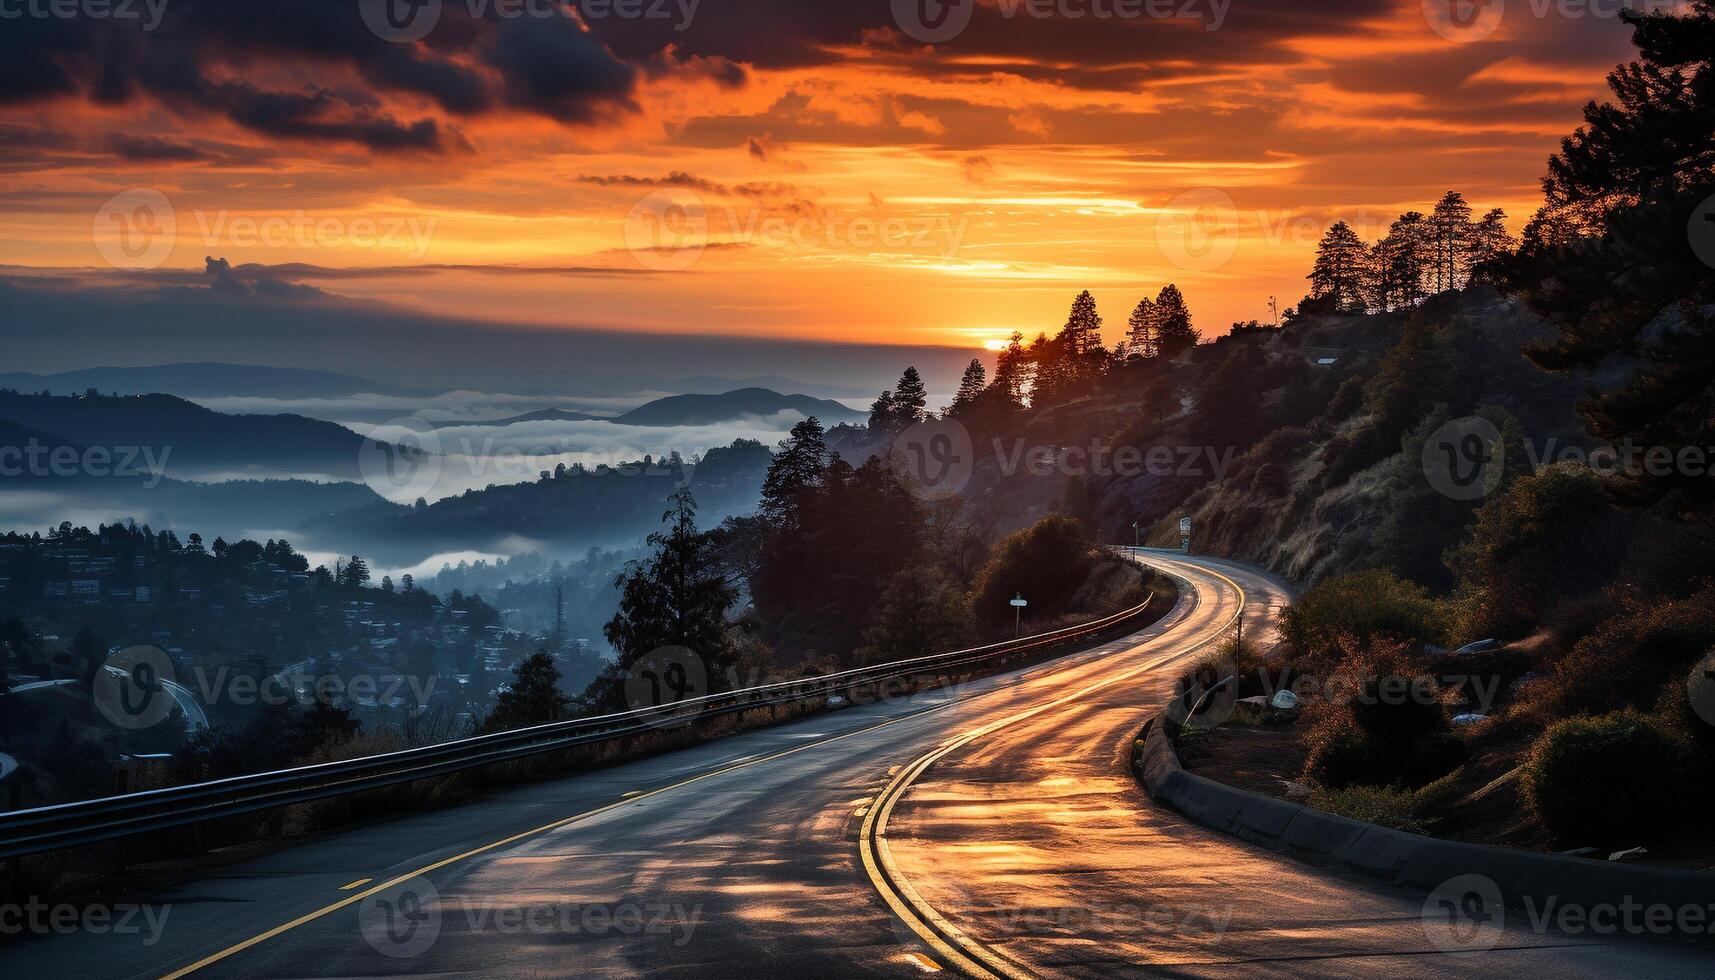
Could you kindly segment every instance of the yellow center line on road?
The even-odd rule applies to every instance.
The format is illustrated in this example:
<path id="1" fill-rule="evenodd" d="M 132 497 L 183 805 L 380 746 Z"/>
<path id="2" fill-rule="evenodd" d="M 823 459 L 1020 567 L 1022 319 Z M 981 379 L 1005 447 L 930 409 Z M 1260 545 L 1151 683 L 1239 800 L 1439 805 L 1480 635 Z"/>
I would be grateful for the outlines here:
<path id="1" fill-rule="evenodd" d="M 279 936 L 394 888 L 413 879 L 498 849 L 506 847 L 680 788 L 753 766 L 770 762 L 833 743 L 863 735 L 1004 690 L 997 689 L 976 693 L 964 698 L 957 697 L 857 730 L 766 755 L 741 760 L 718 769 L 558 820 L 452 856 L 398 876 L 228 947 L 164 976 L 160 980 L 179 980 Z M 353 889 L 366 882 L 353 882 Z M 1068 665 L 1053 672 L 1072 668 Z"/>
<path id="2" fill-rule="evenodd" d="M 735 771 L 775 760 L 846 739 L 862 735 L 939 710 L 942 706 L 934 706 L 818 742 L 804 745 L 715 770 L 555 821 L 464 852 L 401 875 L 252 937 L 163 976 L 160 980 L 178 980 L 278 936 L 391 889 L 411 880 L 469 859 L 618 809 L 627 805 Z M 373 879 L 366 879 L 348 887 L 355 887 Z"/>
<path id="3" fill-rule="evenodd" d="M 1196 644 L 1175 654 L 1168 654 L 1045 703 L 976 728 L 943 742 L 940 746 L 904 767 L 882 792 L 861 825 L 859 847 L 861 864 L 885 904 L 947 964 L 978 980 L 1021 980 L 1035 976 L 1029 968 L 963 932 L 918 893 L 895 862 L 885 833 L 894 808 L 914 781 L 944 756 L 987 735 L 1179 659 L 1216 641 L 1244 616 L 1248 597 L 1244 589 L 1235 581 L 1212 568 L 1200 567 L 1201 571 L 1227 582 L 1239 595 L 1238 608 L 1226 623 Z"/>
<path id="4" fill-rule="evenodd" d="M 369 883 L 375 879 L 366 877 L 367 878 L 361 878 L 350 883 L 340 887 L 340 891 L 350 891 Z"/>

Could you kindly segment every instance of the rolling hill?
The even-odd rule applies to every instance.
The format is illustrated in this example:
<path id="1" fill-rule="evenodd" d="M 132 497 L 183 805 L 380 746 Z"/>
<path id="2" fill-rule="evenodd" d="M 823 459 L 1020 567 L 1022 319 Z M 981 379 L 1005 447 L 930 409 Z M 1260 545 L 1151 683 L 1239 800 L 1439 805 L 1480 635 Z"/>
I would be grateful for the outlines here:
<path id="1" fill-rule="evenodd" d="M 717 424 L 755 417 L 768 417 L 790 412 L 806 417 L 815 416 L 829 427 L 844 422 L 860 422 L 868 417 L 835 401 L 803 395 L 787 395 L 767 388 L 745 388 L 716 395 L 691 394 L 671 396 L 647 403 L 612 420 L 617 424 L 651 427 Z"/>

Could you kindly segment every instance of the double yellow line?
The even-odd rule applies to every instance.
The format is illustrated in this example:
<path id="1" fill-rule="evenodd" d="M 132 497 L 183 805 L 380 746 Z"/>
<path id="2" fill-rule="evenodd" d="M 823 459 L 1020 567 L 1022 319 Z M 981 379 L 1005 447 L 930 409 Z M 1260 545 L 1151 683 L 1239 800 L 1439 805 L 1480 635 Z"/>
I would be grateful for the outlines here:
<path id="1" fill-rule="evenodd" d="M 161 980 L 178 980 L 242 953 L 260 944 L 438 870 L 520 842 L 703 781 L 882 729 L 970 699 L 958 698 L 853 731 L 753 759 L 749 759 L 588 810 L 492 842 L 396 876 L 282 924 L 237 943 L 164 975 Z M 910 782 L 895 779 L 898 789 L 872 809 L 863 827 L 866 845 L 873 834 L 881 850 L 881 859 L 891 865 L 891 858 L 885 854 L 885 816 Z M 937 918 L 941 917 L 911 890 L 915 905 L 896 905 L 890 889 L 880 885 L 875 864 L 866 849 L 864 867 L 891 906 L 920 935 L 924 935 L 910 909 L 920 907 Z M 1138 669 L 991 726 L 976 730 L 972 738 L 1012 723 L 1087 692 L 1130 677 L 1146 667 Z M 913 778 L 956 745 L 948 744 L 948 748 L 920 759 L 900 774 L 911 772 Z M 932 942 L 932 946 L 955 963 L 957 953 L 949 948 L 944 952 Z M 367 881 L 353 883 L 340 890 L 355 889 Z M 1230 578 L 1211 572 L 1237 588 Z M 1240 616 L 1243 611 L 1243 592 L 1240 588 Z M 910 890 L 909 883 L 898 877 L 903 888 Z M 1020 976 L 1025 974 L 1001 974 L 1005 976 Z M 977 976 L 993 975 L 975 972 Z"/>
<path id="2" fill-rule="evenodd" d="M 1214 569 L 1199 567 L 1232 587 L 1240 598 L 1236 612 L 1219 629 L 1180 653 L 1145 663 L 1052 700 L 979 727 L 955 737 L 903 767 L 878 796 L 861 825 L 859 843 L 860 859 L 866 875 L 890 909 L 931 949 L 942 963 L 978 980 L 1022 980 L 1036 976 L 1029 968 L 964 932 L 932 906 L 916 890 L 895 862 L 885 833 L 891 813 L 915 780 L 941 759 L 990 734 L 1186 656 L 1220 639 L 1244 614 L 1249 597 L 1238 583 Z"/>
<path id="3" fill-rule="evenodd" d="M 160 980 L 178 980 L 236 955 L 255 946 L 406 883 L 411 880 L 495 850 L 706 780 L 789 756 L 828 744 L 866 734 L 946 707 L 957 701 L 949 701 L 853 731 L 809 743 L 776 753 L 736 763 L 645 792 L 625 795 L 622 799 L 469 850 L 397 876 L 233 945 L 163 976 Z M 365 879 L 342 888 L 347 891 L 373 879 Z"/>

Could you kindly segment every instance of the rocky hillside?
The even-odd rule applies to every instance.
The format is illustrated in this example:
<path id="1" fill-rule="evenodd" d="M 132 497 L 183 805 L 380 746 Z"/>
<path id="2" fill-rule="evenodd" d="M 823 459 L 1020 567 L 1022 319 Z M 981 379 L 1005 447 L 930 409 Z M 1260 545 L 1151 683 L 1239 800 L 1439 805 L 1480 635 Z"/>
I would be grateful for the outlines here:
<path id="1" fill-rule="evenodd" d="M 1058 511 L 1081 516 L 1104 541 L 1130 542 L 1135 521 L 1148 544 L 1178 546 L 1180 517 L 1193 519 L 1193 550 L 1256 562 L 1304 584 L 1353 568 L 1390 562 L 1430 585 L 1448 585 L 1441 556 L 1481 502 L 1442 497 L 1424 472 L 1425 444 L 1447 422 L 1479 416 L 1505 433 L 1506 466 L 1529 466 L 1544 454 L 1589 446 L 1574 408 L 1591 377 L 1547 374 L 1528 362 L 1523 351 L 1552 337 L 1552 328 L 1518 304 L 1483 287 L 1435 298 L 1409 314 L 1301 316 L 1279 330 L 1240 331 L 1186 352 L 1170 362 L 1116 368 L 1093 395 L 1035 413 L 1005 432 L 970 426 L 977 463 L 961 495 L 969 508 L 1003 533 Z M 854 437 L 839 449 L 859 458 L 876 449 Z"/>

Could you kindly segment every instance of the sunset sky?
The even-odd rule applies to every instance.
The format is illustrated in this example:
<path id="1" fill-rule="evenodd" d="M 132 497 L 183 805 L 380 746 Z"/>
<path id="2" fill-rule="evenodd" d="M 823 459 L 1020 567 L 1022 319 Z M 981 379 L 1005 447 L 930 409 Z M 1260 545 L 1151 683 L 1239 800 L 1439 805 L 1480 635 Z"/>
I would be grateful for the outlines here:
<path id="1" fill-rule="evenodd" d="M 639 0 L 640 19 L 600 0 L 580 9 L 446 0 L 426 37 L 401 41 L 358 0 L 270 3 L 165 0 L 158 17 L 138 0 L 139 20 L 15 19 L 0 24 L 0 268 L 9 287 L 168 290 L 204 278 L 204 257 L 225 258 L 256 303 L 376 301 L 444 316 L 551 328 L 703 333 L 980 348 L 1010 332 L 1056 330 L 1075 291 L 1093 290 L 1115 340 L 1138 297 L 1177 281 L 1206 335 L 1300 299 L 1313 245 L 1329 222 L 1344 217 L 1372 238 L 1396 215 L 1459 188 L 1479 211 L 1504 206 L 1516 231 L 1536 206 L 1543 161 L 1631 47 L 1610 6 L 1518 0 L 1480 10 L 1467 29 L 1434 11 L 1438 0 L 1065 0 L 1047 5 L 982 0 L 956 38 L 928 44 L 901 31 L 916 4 L 883 0 Z M 130 350 L 104 360 L 160 360 Z"/>

